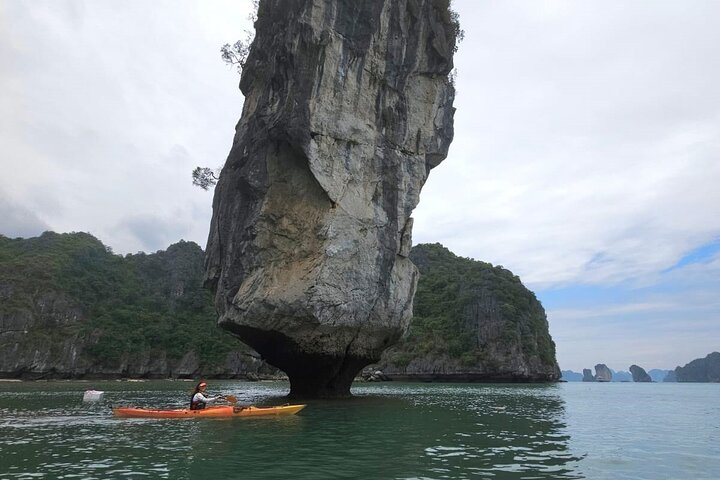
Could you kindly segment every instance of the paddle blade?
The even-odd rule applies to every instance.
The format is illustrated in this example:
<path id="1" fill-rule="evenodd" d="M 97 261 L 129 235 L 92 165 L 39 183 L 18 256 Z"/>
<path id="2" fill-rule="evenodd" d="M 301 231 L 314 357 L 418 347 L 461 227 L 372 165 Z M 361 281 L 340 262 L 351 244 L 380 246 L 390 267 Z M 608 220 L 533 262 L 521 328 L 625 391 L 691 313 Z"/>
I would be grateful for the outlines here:
<path id="1" fill-rule="evenodd" d="M 233 395 L 228 395 L 224 398 L 229 402 L 233 404 L 237 403 L 237 397 Z"/>

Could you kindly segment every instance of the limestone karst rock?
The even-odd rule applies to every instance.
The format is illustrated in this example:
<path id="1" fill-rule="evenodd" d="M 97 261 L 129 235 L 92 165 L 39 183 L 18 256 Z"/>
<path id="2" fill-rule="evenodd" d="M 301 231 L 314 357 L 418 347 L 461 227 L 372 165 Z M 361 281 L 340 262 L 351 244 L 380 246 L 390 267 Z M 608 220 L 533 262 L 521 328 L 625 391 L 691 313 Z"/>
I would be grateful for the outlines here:
<path id="1" fill-rule="evenodd" d="M 101 241 L 87 233 L 56 233 L 47 231 L 35 238 L 8 238 L 0 234 L 0 372 L 0 378 L 43 379 L 112 378 L 244 378 L 251 373 L 267 378 L 279 376 L 279 372 L 260 360 L 257 354 L 214 326 L 214 310 L 209 293 L 202 288 L 204 253 L 197 243 L 181 241 L 152 254 L 139 253 L 122 256 L 113 254 Z"/>
<path id="2" fill-rule="evenodd" d="M 582 381 L 585 382 L 594 382 L 595 378 L 592 373 L 591 369 L 583 369 L 583 376 Z"/>
<path id="3" fill-rule="evenodd" d="M 268 362 L 289 374 L 292 396 L 348 396 L 350 384 L 362 367 L 378 360 L 384 349 L 398 340 L 409 324 L 418 272 L 408 257 L 411 244 L 412 214 L 429 171 L 445 158 L 453 135 L 454 89 L 449 77 L 458 28 L 446 0 L 260 0 L 255 36 L 239 85 L 246 98 L 232 147 L 215 191 L 206 262 L 206 283 L 214 290 L 220 325 L 259 352 Z"/>
<path id="4" fill-rule="evenodd" d="M 612 381 L 612 377 L 613 377 L 612 373 L 608 367 L 604 364 L 597 364 L 595 367 L 595 381 L 600 382 L 608 382 Z"/>
<path id="5" fill-rule="evenodd" d="M 532 292 L 524 286 L 519 277 L 503 267 L 458 256 L 437 243 L 415 245 L 409 256 L 421 273 L 414 302 L 414 315 L 408 336 L 384 353 L 378 368 L 391 378 L 399 380 L 497 382 L 541 382 L 558 381 L 560 374 L 555 353 L 555 345 L 550 334 L 545 310 Z"/>
<path id="6" fill-rule="evenodd" d="M 629 368 L 633 378 L 633 382 L 652 382 L 652 378 L 650 376 L 643 368 L 636 365 L 631 365 Z"/>
<path id="7" fill-rule="evenodd" d="M 687 364 L 683 367 L 676 367 L 675 374 L 677 382 L 720 382 L 720 352 L 712 352 L 704 358 L 695 359 Z"/>

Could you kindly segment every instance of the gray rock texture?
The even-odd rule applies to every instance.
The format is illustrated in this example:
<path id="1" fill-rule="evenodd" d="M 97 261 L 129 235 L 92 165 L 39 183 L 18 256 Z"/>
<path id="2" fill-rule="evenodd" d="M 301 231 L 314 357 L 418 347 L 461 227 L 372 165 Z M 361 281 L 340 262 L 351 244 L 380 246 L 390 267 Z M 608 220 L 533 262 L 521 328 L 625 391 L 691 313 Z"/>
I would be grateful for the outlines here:
<path id="1" fill-rule="evenodd" d="M 650 376 L 643 368 L 636 365 L 631 365 L 629 368 L 633 378 L 633 382 L 652 382 L 652 378 Z"/>
<path id="2" fill-rule="evenodd" d="M 517 276 L 505 268 L 457 256 L 439 244 L 421 244 L 412 248 L 410 257 L 421 273 L 414 304 L 414 315 L 408 336 L 397 345 L 387 350 L 377 367 L 388 377 L 401 380 L 495 382 L 553 382 L 559 380 L 561 374 L 556 359 L 555 348 L 544 309 L 533 293 L 525 287 Z"/>
<path id="3" fill-rule="evenodd" d="M 608 382 L 612 381 L 613 375 L 610 369 L 604 364 L 597 364 L 595 367 L 595 381 L 600 382 Z"/>
<path id="4" fill-rule="evenodd" d="M 690 362 L 683 367 L 678 366 L 675 370 L 676 382 L 712 382 L 716 383 L 720 382 L 720 352 L 712 352 L 704 358 L 694 360 Z"/>
<path id="5" fill-rule="evenodd" d="M 595 381 L 595 377 L 593 376 L 592 371 L 591 369 L 583 369 L 583 376 L 582 381 L 585 382 L 593 382 Z"/>
<path id="6" fill-rule="evenodd" d="M 412 214 L 429 171 L 445 158 L 453 135 L 454 89 L 449 79 L 457 31 L 446 0 L 260 0 L 255 36 L 239 85 L 246 98 L 232 147 L 215 191 L 212 220 L 207 249 L 206 278 L 215 295 L 220 325 L 262 354 L 267 361 L 289 374 L 292 396 L 332 397 L 349 395 L 350 383 L 363 366 L 378 360 L 384 349 L 398 340 L 409 324 L 418 272 L 408 257 L 411 244 Z"/>

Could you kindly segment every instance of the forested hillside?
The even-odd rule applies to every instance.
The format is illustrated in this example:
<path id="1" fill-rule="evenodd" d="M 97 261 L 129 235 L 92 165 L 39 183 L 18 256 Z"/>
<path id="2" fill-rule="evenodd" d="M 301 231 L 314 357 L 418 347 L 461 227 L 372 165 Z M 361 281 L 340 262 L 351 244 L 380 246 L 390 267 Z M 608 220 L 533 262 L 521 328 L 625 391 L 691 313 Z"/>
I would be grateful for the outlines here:
<path id="1" fill-rule="evenodd" d="M 10 239 L 0 235 L 0 373 L 6 376 L 80 377 L 85 376 L 192 376 L 202 374 L 231 376 L 257 369 L 260 362 L 246 355 L 247 351 L 239 342 L 215 326 L 216 317 L 209 293 L 202 288 L 203 251 L 196 243 L 182 241 L 154 254 L 116 255 L 91 235 L 83 233 L 61 234 L 46 232 L 38 238 Z"/>
<path id="2" fill-rule="evenodd" d="M 437 379 L 527 381 L 543 381 L 560 379 L 560 372 L 555 357 L 555 345 L 549 333 L 547 319 L 542 305 L 512 272 L 502 267 L 457 256 L 439 244 L 419 244 L 412 249 L 410 257 L 420 270 L 421 275 L 414 302 L 414 317 L 408 334 L 404 340 L 385 354 L 380 365 L 384 373 L 401 377 L 424 379 Z"/>
<path id="3" fill-rule="evenodd" d="M 257 354 L 215 325 L 216 317 L 209 291 L 202 288 L 204 253 L 196 243 L 181 241 L 153 254 L 115 255 L 94 236 L 84 233 L 60 234 L 48 232 L 34 239 L 10 239 L 0 235 L 0 376 L 27 378 L 138 377 L 239 377 L 279 373 L 257 358 Z M 379 366 L 390 376 L 426 379 L 537 381 L 557 380 L 560 376 L 544 310 L 531 291 L 525 288 L 518 277 L 503 268 L 457 256 L 439 244 L 414 246 L 410 256 L 422 272 L 414 301 L 414 318 L 406 338 L 385 354 Z"/>

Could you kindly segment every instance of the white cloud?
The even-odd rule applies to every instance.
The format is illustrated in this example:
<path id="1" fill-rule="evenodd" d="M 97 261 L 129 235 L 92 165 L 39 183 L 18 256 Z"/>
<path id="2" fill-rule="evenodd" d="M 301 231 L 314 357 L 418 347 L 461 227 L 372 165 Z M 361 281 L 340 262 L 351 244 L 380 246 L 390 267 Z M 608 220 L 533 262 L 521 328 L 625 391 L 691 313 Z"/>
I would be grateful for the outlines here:
<path id="1" fill-rule="evenodd" d="M 645 302 L 640 303 L 629 303 L 618 305 L 610 305 L 596 306 L 592 308 L 582 309 L 564 309 L 546 312 L 557 322 L 566 320 L 583 321 L 599 318 L 636 313 L 656 312 L 660 311 L 665 312 L 682 308 L 680 304 L 665 302 L 657 302 L 653 303 Z"/>
<path id="2" fill-rule="evenodd" d="M 49 228 L 58 231 L 90 231 L 119 252 L 133 252 L 140 248 L 165 248 L 147 240 L 168 238 L 166 234 L 145 237 L 145 243 L 117 228 L 129 218 L 157 218 L 156 228 L 183 223 L 183 229 L 170 228 L 170 232 L 186 231 L 189 239 L 205 245 L 211 212 L 211 195 L 191 186 L 190 173 L 195 166 L 221 166 L 231 143 L 242 102 L 237 73 L 222 63 L 219 53 L 221 44 L 239 39 L 250 25 L 251 2 L 226 2 L 209 4 L 190 1 L 176 2 L 122 2 L 2 2 L 3 16 L 14 20 L 0 34 L 0 109 L 0 146 L 3 151 L 4 176 L 0 177 L 0 187 L 15 204 L 26 205 L 41 216 Z"/>
<path id="3" fill-rule="evenodd" d="M 577 282 L 604 284 L 642 277 L 671 266 L 680 256 L 720 233 L 719 145 L 720 67 L 709 61 L 720 34 L 704 20 L 720 8 L 703 2 L 680 6 L 664 3 L 651 10 L 623 4 L 480 3 L 457 0 L 466 36 L 456 60 L 459 72 L 455 139 L 448 160 L 432 172 L 416 213 L 415 241 L 440 241 L 459 254 L 506 265 L 534 288 Z M 40 2 L 3 2 L 4 15 L 15 20 L 2 32 L 0 104 L 8 114 L 0 122 L 0 140 L 6 161 L 21 164 L 0 180 L 0 185 L 13 201 L 38 211 L 54 230 L 87 230 L 105 237 L 123 217 L 140 213 L 165 216 L 205 209 L 191 239 L 204 244 L 210 212 L 210 195 L 189 189 L 189 171 L 196 165 L 219 166 L 227 155 L 242 101 L 236 74 L 219 60 L 219 45 L 244 36 L 252 3 L 146 2 Z M 138 248 L 109 236 L 102 239 L 121 252 Z M 183 155 L 168 154 L 176 147 Z"/>
<path id="4" fill-rule="evenodd" d="M 488 4 L 457 1 L 466 36 L 455 62 L 459 70 L 455 140 L 448 159 L 431 173 L 415 215 L 415 241 L 439 241 L 457 253 L 503 265 L 515 271 L 533 288 L 577 282 L 606 284 L 645 277 L 670 266 L 689 251 L 720 234 L 720 189 L 715 187 L 720 176 L 720 95 L 715 85 L 720 83 L 720 65 L 711 61 L 713 46 L 720 43 L 720 32 L 704 19 L 720 13 L 720 5 L 703 3 L 676 5 L 663 3 L 652 9 L 616 4 L 571 3 L 550 11 L 542 4 L 508 2 Z"/>
<path id="5" fill-rule="evenodd" d="M 574 300 L 572 292 L 556 306 L 547 309 L 551 333 L 556 343 L 558 360 L 563 368 L 576 370 L 599 363 L 607 363 L 614 369 L 625 369 L 632 363 L 651 368 L 673 368 L 717 350 L 720 331 L 720 298 L 717 293 L 720 289 L 720 253 L 708 260 L 659 274 L 647 285 L 626 286 L 597 295 L 582 293 Z"/>
<path id="6" fill-rule="evenodd" d="M 717 299 L 718 258 L 663 274 L 687 253 L 720 237 L 720 63 L 716 61 L 720 32 L 709 19 L 720 17 L 720 2 L 654 2 L 652 8 L 641 2 L 485 2 L 455 0 L 466 35 L 455 62 L 458 66 L 455 135 L 448 159 L 431 173 L 415 215 L 415 242 L 441 242 L 457 254 L 506 266 L 533 289 L 580 285 L 614 285 L 630 293 L 628 299 L 604 305 L 590 300 L 548 311 L 562 366 L 581 368 L 592 351 L 643 352 L 649 366 L 672 366 L 654 359 L 680 364 L 708 352 L 720 326 Z M 0 179 L 0 234 L 30 236 L 45 230 L 91 232 L 119 253 L 161 249 L 182 237 L 204 246 L 210 221 L 212 194 L 190 186 L 190 172 L 195 165 L 218 167 L 226 158 L 242 106 L 237 74 L 219 60 L 219 47 L 244 37 L 252 2 L 155 1 L 7 0 L 0 3 L 0 17 L 13 19 L 0 29 L 0 160 L 4 172 Z M 617 353 L 617 370 L 631 359 Z"/>
<path id="7" fill-rule="evenodd" d="M 36 236 L 49 229 L 47 224 L 34 212 L 21 205 L 13 204 L 0 191 L 0 234 L 4 235 L 11 238 Z"/>

